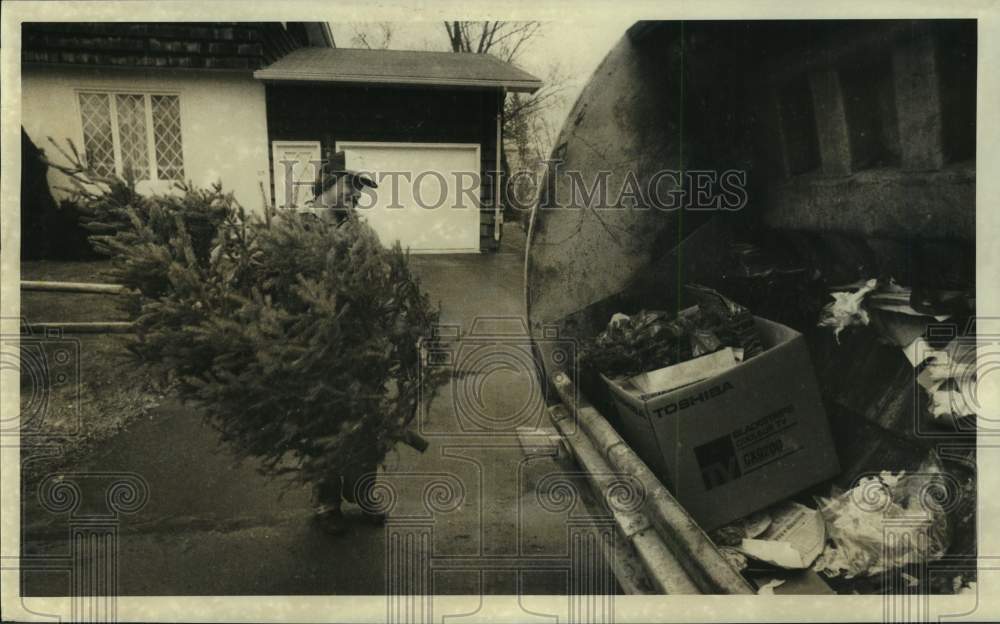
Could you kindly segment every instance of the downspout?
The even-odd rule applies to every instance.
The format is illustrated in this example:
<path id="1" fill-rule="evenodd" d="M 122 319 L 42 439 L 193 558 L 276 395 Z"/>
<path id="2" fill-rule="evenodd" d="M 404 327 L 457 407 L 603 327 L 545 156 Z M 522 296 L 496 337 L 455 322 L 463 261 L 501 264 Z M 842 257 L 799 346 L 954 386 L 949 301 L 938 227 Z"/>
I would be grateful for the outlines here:
<path id="1" fill-rule="evenodd" d="M 502 137 L 503 111 L 506 94 L 506 88 L 501 86 L 500 93 L 499 104 L 496 116 L 496 145 L 495 166 L 494 189 L 494 237 L 495 241 L 499 242 L 501 238 L 501 231 L 503 223 L 503 213 L 501 205 L 501 179 L 502 157 Z"/>

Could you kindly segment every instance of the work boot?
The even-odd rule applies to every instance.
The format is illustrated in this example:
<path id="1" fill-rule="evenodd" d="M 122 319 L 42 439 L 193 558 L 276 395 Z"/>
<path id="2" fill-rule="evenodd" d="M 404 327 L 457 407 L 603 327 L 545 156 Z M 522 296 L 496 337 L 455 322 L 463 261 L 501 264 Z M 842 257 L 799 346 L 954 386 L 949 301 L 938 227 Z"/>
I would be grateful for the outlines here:
<path id="1" fill-rule="evenodd" d="M 339 508 L 326 510 L 318 513 L 314 518 L 320 528 L 325 532 L 332 535 L 342 535 L 348 531 L 348 526 L 344 516 Z"/>

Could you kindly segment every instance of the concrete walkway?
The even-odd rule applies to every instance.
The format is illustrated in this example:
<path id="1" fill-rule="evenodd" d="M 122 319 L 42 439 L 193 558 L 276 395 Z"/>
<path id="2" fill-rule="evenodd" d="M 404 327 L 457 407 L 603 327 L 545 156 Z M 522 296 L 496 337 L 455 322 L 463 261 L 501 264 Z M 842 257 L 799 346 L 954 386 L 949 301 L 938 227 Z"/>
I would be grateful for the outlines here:
<path id="1" fill-rule="evenodd" d="M 568 569 L 582 564 L 571 554 L 572 531 L 587 520 L 572 499 L 558 496 L 565 466 L 546 456 L 526 457 L 514 432 L 519 427 L 547 425 L 538 383 L 527 359 L 522 289 L 523 252 L 516 249 L 492 255 L 414 256 L 411 261 L 426 290 L 444 307 L 443 322 L 456 330 L 452 365 L 458 373 L 417 425 L 432 444 L 423 455 L 403 445 L 388 460 L 379 490 L 390 509 L 389 526 L 377 529 L 357 521 L 348 536 L 330 537 L 311 525 L 308 487 L 286 488 L 259 475 L 251 461 L 236 465 L 229 450 L 197 413 L 174 402 L 162 405 L 149 420 L 135 423 L 64 478 L 77 484 L 84 502 L 73 512 L 42 509 L 37 492 L 25 492 L 25 594 L 64 596 L 69 589 L 64 566 L 90 563 L 95 556 L 85 549 L 75 551 L 68 532 L 114 508 L 129 510 L 129 500 L 106 496 L 124 476 L 149 492 L 139 511 L 108 515 L 103 522 L 117 530 L 118 592 L 123 595 L 179 595 L 457 593 L 539 594 L 568 593 Z M 356 508 L 347 512 L 358 521 Z"/>

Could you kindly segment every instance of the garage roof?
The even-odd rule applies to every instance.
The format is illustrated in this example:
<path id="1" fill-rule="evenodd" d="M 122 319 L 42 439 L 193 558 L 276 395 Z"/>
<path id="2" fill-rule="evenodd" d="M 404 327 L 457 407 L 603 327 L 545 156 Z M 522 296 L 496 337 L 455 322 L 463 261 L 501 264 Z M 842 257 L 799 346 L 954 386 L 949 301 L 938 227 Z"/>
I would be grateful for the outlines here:
<path id="1" fill-rule="evenodd" d="M 457 87 L 505 88 L 515 92 L 534 92 L 543 85 L 540 79 L 512 65 L 487 54 L 418 51 L 315 48 L 301 48 L 290 53 L 269 66 L 254 72 L 254 77 L 263 81 L 286 82 L 343 82 L 352 83 Z"/>

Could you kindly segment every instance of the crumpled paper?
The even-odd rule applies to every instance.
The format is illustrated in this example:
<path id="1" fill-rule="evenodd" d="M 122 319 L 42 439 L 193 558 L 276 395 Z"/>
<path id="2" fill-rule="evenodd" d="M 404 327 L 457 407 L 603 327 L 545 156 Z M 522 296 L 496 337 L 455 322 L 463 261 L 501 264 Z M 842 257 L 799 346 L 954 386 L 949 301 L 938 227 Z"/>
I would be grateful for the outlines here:
<path id="1" fill-rule="evenodd" d="M 968 585 L 960 588 L 956 592 L 956 594 L 963 595 L 978 595 L 977 582 L 970 582 Z"/>
<path id="2" fill-rule="evenodd" d="M 976 416 L 975 409 L 968 404 L 966 397 L 975 395 L 975 389 L 963 385 L 957 390 L 943 390 L 930 393 L 930 412 L 936 418 L 943 418 L 948 421 L 967 416 Z M 958 383 L 967 384 L 974 384 L 974 382 L 964 380 Z"/>
<path id="3" fill-rule="evenodd" d="M 835 300 L 826 305 L 821 312 L 820 319 L 818 323 L 818 327 L 829 327 L 833 329 L 835 337 L 839 345 L 839 334 L 849 326 L 860 325 L 868 325 L 870 321 L 869 313 L 861 305 L 866 295 L 877 288 L 878 280 L 873 278 L 868 280 L 857 292 L 835 292 L 830 294 Z"/>
<path id="4" fill-rule="evenodd" d="M 788 501 L 771 508 L 772 523 L 759 536 L 743 538 L 739 548 L 743 553 L 755 559 L 786 569 L 807 569 L 824 550 L 826 536 L 823 516 L 815 510 L 795 502 Z"/>
<path id="5" fill-rule="evenodd" d="M 613 327 L 619 329 L 626 327 L 631 321 L 631 316 L 619 312 L 614 314 L 610 320 L 608 326 Z"/>
<path id="6" fill-rule="evenodd" d="M 963 575 L 956 575 L 953 579 L 952 585 L 953 593 L 959 595 L 977 595 L 978 593 L 977 585 L 976 581 L 967 581 Z"/>
<path id="7" fill-rule="evenodd" d="M 766 511 L 758 511 L 722 527 L 716 529 L 710 533 L 711 539 L 720 546 L 737 547 L 742 543 L 743 539 L 757 537 L 767 530 L 772 521 L 770 514 Z"/>
<path id="8" fill-rule="evenodd" d="M 760 587 L 757 592 L 758 595 L 774 595 L 774 589 L 784 584 L 785 584 L 786 580 L 782 579 L 771 579 Z"/>
<path id="9" fill-rule="evenodd" d="M 845 492 L 835 493 L 831 498 L 818 500 L 827 528 L 828 545 L 813 565 L 813 570 L 828 577 L 842 576 L 847 579 L 872 576 L 908 565 L 925 563 L 939 559 L 946 553 L 950 539 L 947 514 L 942 505 L 934 502 L 937 496 L 947 493 L 944 474 L 936 460 L 924 463 L 916 473 L 908 474 L 904 471 L 894 474 L 884 470 L 879 476 L 862 478 L 856 486 Z"/>
<path id="10" fill-rule="evenodd" d="M 710 535 L 711 539 L 717 544 L 720 552 L 733 568 L 739 571 L 745 570 L 749 564 L 747 555 L 739 549 L 744 539 L 757 537 L 771 525 L 771 516 L 765 511 L 759 511 L 715 530 Z"/>
<path id="11" fill-rule="evenodd" d="M 977 384 L 976 353 L 974 346 L 961 344 L 956 340 L 941 350 L 929 351 L 924 358 L 925 366 L 916 379 L 918 384 L 926 390 L 929 400 L 928 408 L 932 416 L 945 424 L 954 425 L 958 419 L 976 415 L 976 406 L 969 403 L 968 399 L 978 396 Z"/>

